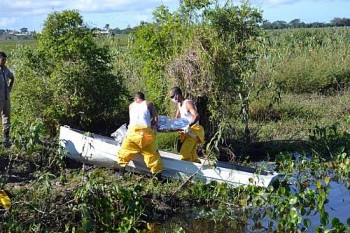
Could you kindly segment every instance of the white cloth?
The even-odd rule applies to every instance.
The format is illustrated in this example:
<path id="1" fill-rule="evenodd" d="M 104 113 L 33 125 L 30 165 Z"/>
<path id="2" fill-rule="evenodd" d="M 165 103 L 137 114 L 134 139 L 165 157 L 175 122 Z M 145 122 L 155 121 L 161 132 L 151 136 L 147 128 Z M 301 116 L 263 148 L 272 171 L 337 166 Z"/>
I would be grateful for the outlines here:
<path id="1" fill-rule="evenodd" d="M 133 102 L 130 106 L 129 113 L 130 121 L 129 126 L 138 126 L 136 125 L 150 127 L 151 125 L 151 115 L 148 109 L 146 101 L 139 102 L 141 103 Z"/>
<path id="2" fill-rule="evenodd" d="M 171 131 L 180 131 L 187 127 L 189 125 L 189 121 L 188 120 L 184 118 L 170 119 L 166 116 L 162 115 L 163 116 L 159 116 L 158 121 L 158 131 L 164 131 L 162 132 Z"/>
<path id="3" fill-rule="evenodd" d="M 123 125 L 116 130 L 116 131 L 111 134 L 111 138 L 112 136 L 118 144 L 121 145 L 123 141 L 126 137 L 127 133 L 127 129 L 126 124 L 123 124 Z"/>

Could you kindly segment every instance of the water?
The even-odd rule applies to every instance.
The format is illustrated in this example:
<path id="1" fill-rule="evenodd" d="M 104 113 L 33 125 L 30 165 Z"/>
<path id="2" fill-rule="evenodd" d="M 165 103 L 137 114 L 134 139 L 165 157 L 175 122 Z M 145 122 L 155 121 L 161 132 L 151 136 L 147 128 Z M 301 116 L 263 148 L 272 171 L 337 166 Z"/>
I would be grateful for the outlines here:
<path id="1" fill-rule="evenodd" d="M 337 217 L 340 221 L 346 225 L 347 225 L 347 219 L 350 218 L 350 190 L 346 188 L 344 184 L 342 184 L 335 182 L 331 181 L 330 184 L 330 192 L 328 197 L 327 197 L 329 201 L 325 206 L 325 208 L 329 215 L 329 216 L 330 223 L 333 217 Z M 311 225 L 310 229 L 314 229 L 315 227 L 320 225 L 320 217 L 318 213 L 317 214 L 309 217 L 311 221 Z M 331 227 L 331 224 L 329 224 L 328 227 Z"/>
<path id="2" fill-rule="evenodd" d="M 251 232 L 270 232 L 267 227 L 268 219 L 262 219 L 262 227 L 256 226 L 254 221 L 246 215 L 242 213 L 233 214 L 222 221 L 214 221 L 209 218 L 205 218 L 204 209 L 191 209 L 178 214 L 172 218 L 163 223 L 153 224 L 151 232 L 167 232 L 206 233 Z M 348 226 L 347 219 L 350 218 L 350 191 L 345 184 L 332 181 L 330 183 L 330 191 L 327 198 L 329 202 L 324 206 L 329 215 L 329 222 L 327 228 L 331 228 L 331 222 L 334 217 L 338 218 L 344 225 Z M 320 226 L 320 214 L 313 211 L 311 215 L 303 217 L 303 219 L 307 218 L 311 220 L 311 225 L 306 232 L 315 232 L 315 227 Z"/>

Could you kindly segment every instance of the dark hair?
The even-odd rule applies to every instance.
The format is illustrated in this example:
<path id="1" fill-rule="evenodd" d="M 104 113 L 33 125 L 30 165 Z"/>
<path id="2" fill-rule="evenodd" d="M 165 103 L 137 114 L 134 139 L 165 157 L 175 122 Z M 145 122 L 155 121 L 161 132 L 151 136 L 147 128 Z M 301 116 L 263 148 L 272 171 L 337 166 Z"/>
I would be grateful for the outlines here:
<path id="1" fill-rule="evenodd" d="M 140 92 L 137 92 L 135 96 L 136 97 L 142 100 L 145 100 L 145 96 L 144 93 Z"/>
<path id="2" fill-rule="evenodd" d="M 172 93 L 175 94 L 182 95 L 182 92 L 180 88 L 178 87 L 173 87 L 171 90 Z"/>
<path id="3" fill-rule="evenodd" d="M 0 54 L 0 57 L 5 58 L 7 58 L 7 55 L 3 52 L 1 50 Z"/>

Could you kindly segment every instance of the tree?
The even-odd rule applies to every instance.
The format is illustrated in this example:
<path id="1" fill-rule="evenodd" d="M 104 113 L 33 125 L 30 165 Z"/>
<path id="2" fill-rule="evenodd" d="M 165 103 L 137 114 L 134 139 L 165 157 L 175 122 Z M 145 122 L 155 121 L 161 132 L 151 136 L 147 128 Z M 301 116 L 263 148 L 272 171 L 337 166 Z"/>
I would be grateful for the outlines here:
<path id="1" fill-rule="evenodd" d="M 335 18 L 331 20 L 330 24 L 333 26 L 350 26 L 350 19 L 348 18 L 341 18 L 335 17 Z"/>
<path id="2" fill-rule="evenodd" d="M 22 28 L 21 27 L 20 32 L 24 34 L 24 33 L 28 33 L 28 28 Z"/>
<path id="3" fill-rule="evenodd" d="M 246 137 L 249 142 L 249 102 L 251 87 L 250 79 L 255 68 L 260 42 L 262 17 L 260 12 L 246 3 L 237 6 L 228 0 L 223 8 L 205 0 L 181 1 L 179 10 L 171 13 L 165 6 L 159 7 L 154 13 L 154 23 L 142 25 L 136 29 L 132 50 L 133 62 L 136 61 L 140 70 L 140 74 L 145 80 L 145 89 L 151 94 L 158 106 L 162 106 L 161 111 L 168 106 L 164 99 L 170 87 L 176 85 L 182 87 L 186 95 L 196 101 L 198 110 L 206 114 L 201 114 L 201 123 L 205 125 L 207 137 L 213 137 L 220 127 L 227 132 L 235 127 L 234 121 L 241 116 L 245 125 Z"/>
<path id="4" fill-rule="evenodd" d="M 318 22 L 314 22 L 309 24 L 308 23 L 309 27 L 314 28 L 320 28 L 328 26 L 324 23 Z"/>
<path id="5" fill-rule="evenodd" d="M 288 24 L 284 21 L 278 20 L 280 21 L 274 21 L 271 25 L 272 28 L 275 29 L 280 29 L 287 28 Z"/>
<path id="6" fill-rule="evenodd" d="M 21 57 L 16 74 L 19 80 L 16 98 L 22 99 L 24 103 L 29 102 L 25 113 L 35 118 L 42 118 L 47 128 L 54 133 L 57 126 L 65 124 L 87 130 L 102 130 L 101 126 L 108 124 L 115 119 L 121 102 L 122 90 L 121 77 L 112 74 L 112 58 L 107 48 L 98 46 L 94 40 L 92 31 L 85 26 L 81 17 L 77 11 L 68 10 L 61 12 L 55 12 L 48 15 L 41 34 L 37 36 L 38 45 L 35 49 L 22 51 Z M 32 85 L 33 90 L 28 90 L 28 84 Z"/>
<path id="7" fill-rule="evenodd" d="M 134 35 L 135 39 L 131 49 L 133 58 L 129 61 L 135 62 L 136 60 L 137 66 L 141 68 L 139 76 L 143 77 L 144 83 L 139 84 L 144 87 L 148 97 L 159 107 L 160 112 L 164 112 L 166 108 L 166 104 L 163 99 L 166 98 L 168 92 L 169 84 L 164 78 L 166 66 L 173 55 L 177 53 L 182 43 L 182 37 L 184 36 L 180 16 L 176 13 L 172 14 L 166 6 L 159 6 L 153 13 L 155 23 L 145 23 L 138 26 Z"/>
<path id="8" fill-rule="evenodd" d="M 300 26 L 301 22 L 301 20 L 299 19 L 295 19 L 289 22 L 289 26 L 293 28 L 298 28 Z"/>
<path id="9" fill-rule="evenodd" d="M 262 25 L 261 24 L 262 28 L 267 29 L 271 29 L 271 25 L 272 23 L 271 22 L 267 20 L 263 20 Z"/>

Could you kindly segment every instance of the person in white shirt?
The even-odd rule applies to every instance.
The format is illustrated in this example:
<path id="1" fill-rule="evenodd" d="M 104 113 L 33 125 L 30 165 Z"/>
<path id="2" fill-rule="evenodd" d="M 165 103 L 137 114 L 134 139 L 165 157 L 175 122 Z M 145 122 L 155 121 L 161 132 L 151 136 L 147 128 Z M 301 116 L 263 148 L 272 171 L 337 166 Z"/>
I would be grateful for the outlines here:
<path id="1" fill-rule="evenodd" d="M 118 153 L 117 163 L 122 167 L 118 172 L 121 177 L 124 173 L 126 165 L 132 160 L 135 155 L 142 154 L 146 165 L 150 170 L 152 174 L 159 178 L 163 169 L 163 164 L 158 150 L 156 147 L 156 136 L 158 124 L 158 113 L 153 103 L 145 100 L 145 95 L 141 92 L 137 92 L 134 99 L 134 102 L 129 105 L 129 116 L 130 120 L 127 132 L 127 134 Z"/>
<path id="2" fill-rule="evenodd" d="M 184 118 L 189 121 L 189 125 L 185 128 L 183 132 L 180 133 L 180 140 L 182 144 L 180 149 L 181 159 L 182 160 L 200 163 L 197 152 L 197 144 L 204 144 L 204 129 L 199 123 L 199 115 L 195 105 L 192 101 L 183 97 L 181 89 L 178 87 L 173 87 L 170 91 L 170 97 L 173 102 L 176 103 L 177 107 L 175 118 Z"/>

